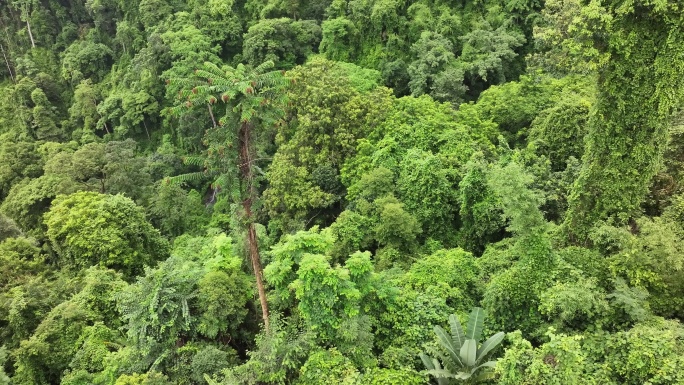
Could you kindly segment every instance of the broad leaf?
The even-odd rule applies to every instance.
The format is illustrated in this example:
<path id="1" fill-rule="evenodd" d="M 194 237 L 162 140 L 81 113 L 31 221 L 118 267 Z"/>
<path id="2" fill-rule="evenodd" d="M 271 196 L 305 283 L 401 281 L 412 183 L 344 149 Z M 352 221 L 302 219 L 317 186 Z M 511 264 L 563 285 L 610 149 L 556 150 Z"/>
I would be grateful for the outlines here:
<path id="1" fill-rule="evenodd" d="M 459 357 L 458 349 L 454 346 L 452 341 L 450 337 L 443 328 L 439 326 L 435 326 L 434 331 L 437 336 L 440 343 L 449 354 L 455 362 L 458 365 L 462 366 L 462 361 Z"/>
<path id="2" fill-rule="evenodd" d="M 428 370 L 427 373 L 432 375 L 437 378 L 456 378 L 457 376 L 450 372 L 450 371 L 442 369 L 434 369 L 432 370 Z"/>
<path id="3" fill-rule="evenodd" d="M 423 353 L 422 354 L 421 352 L 420 357 L 426 369 L 430 370 L 435 369 L 435 367 L 430 357 Z"/>
<path id="4" fill-rule="evenodd" d="M 480 340 L 483 328 L 483 324 L 485 313 L 482 308 L 477 307 L 472 310 L 469 316 L 468 324 L 467 325 L 466 338 L 471 339 L 476 341 L 476 342 Z"/>
<path id="5" fill-rule="evenodd" d="M 475 383 L 490 379 L 494 377 L 494 371 L 490 370 L 480 370 L 478 374 L 473 377 L 473 382 Z M 472 372 L 474 373 L 477 369 L 476 369 Z"/>
<path id="6" fill-rule="evenodd" d="M 484 342 L 478 350 L 477 353 L 477 363 L 483 360 L 486 355 L 500 344 L 505 336 L 505 333 L 499 332 L 494 335 Z"/>
<path id="7" fill-rule="evenodd" d="M 475 365 L 476 360 L 477 348 L 477 342 L 472 339 L 467 339 L 463 345 L 460 351 L 460 356 L 464 364 L 469 367 Z"/>
<path id="8" fill-rule="evenodd" d="M 463 330 L 462 326 L 456 315 L 452 314 L 449 318 L 451 329 L 453 343 L 456 349 L 460 349 L 465 341 L 465 334 Z"/>
<path id="9" fill-rule="evenodd" d="M 472 373 L 470 372 L 460 372 L 456 374 L 455 378 L 462 380 L 466 380 L 470 378 L 472 375 Z"/>
<path id="10" fill-rule="evenodd" d="M 473 371 L 484 367 L 495 368 L 497 362 L 495 361 L 488 361 L 480 365 L 473 369 Z"/>

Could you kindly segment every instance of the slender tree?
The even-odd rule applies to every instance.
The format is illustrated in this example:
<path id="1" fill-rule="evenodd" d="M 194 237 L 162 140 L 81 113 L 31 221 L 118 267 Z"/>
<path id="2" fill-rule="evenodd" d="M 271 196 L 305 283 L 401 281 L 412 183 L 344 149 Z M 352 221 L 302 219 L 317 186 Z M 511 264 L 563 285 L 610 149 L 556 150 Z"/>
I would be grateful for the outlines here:
<path id="1" fill-rule="evenodd" d="M 220 67 L 207 61 L 201 69 L 196 69 L 193 76 L 183 79 L 173 79 L 168 82 L 172 86 L 177 85 L 181 87 L 178 94 L 181 104 L 171 110 L 172 114 L 178 114 L 185 109 L 198 108 L 207 109 L 212 127 L 206 130 L 203 143 L 208 147 L 201 162 L 204 167 L 203 175 L 213 174 L 216 178 L 213 187 L 220 190 L 230 191 L 240 205 L 243 223 L 246 229 L 246 237 L 249 255 L 255 275 L 265 328 L 268 329 L 268 307 L 262 275 L 262 270 L 255 227 L 255 220 L 253 206 L 258 198 L 258 185 L 262 172 L 257 163 L 263 159 L 258 152 L 268 141 L 270 128 L 279 123 L 283 113 L 282 107 L 285 101 L 285 88 L 288 83 L 280 71 L 273 71 L 274 63 L 269 61 L 255 67 L 246 66 L 241 64 L 234 68 L 229 66 Z"/>
<path id="2" fill-rule="evenodd" d="M 2 54 L 8 70 L 9 75 L 13 83 L 15 80 L 10 63 L 7 56 L 3 45 L 1 43 L 0 46 L 0 51 Z"/>
<path id="3" fill-rule="evenodd" d="M 35 0 L 16 0 L 13 4 L 20 10 L 21 14 L 21 20 L 26 22 L 29 36 L 31 42 L 32 48 L 36 47 L 31 27 L 30 20 L 33 6 L 34 6 Z"/>

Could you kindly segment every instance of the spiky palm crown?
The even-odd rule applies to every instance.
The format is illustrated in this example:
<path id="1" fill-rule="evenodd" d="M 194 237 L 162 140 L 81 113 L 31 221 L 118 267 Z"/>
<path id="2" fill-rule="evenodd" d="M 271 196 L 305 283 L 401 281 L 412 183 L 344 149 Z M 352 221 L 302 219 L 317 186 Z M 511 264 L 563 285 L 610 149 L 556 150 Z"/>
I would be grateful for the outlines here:
<path id="1" fill-rule="evenodd" d="M 234 68 L 229 66 L 220 67 L 213 63 L 206 62 L 189 77 L 171 79 L 167 82 L 170 87 L 180 87 L 178 94 L 178 103 L 167 111 L 173 116 L 179 116 L 191 109 L 207 109 L 208 116 L 210 110 L 218 120 L 214 126 L 207 116 L 207 123 L 212 125 L 205 132 L 203 143 L 206 147 L 205 155 L 198 157 L 185 157 L 185 163 L 202 167 L 204 171 L 181 175 L 168 179 L 174 182 L 187 182 L 210 178 L 214 179 L 213 187 L 237 192 L 238 169 L 239 129 L 243 123 L 248 123 L 257 129 L 250 131 L 257 159 L 263 158 L 259 153 L 259 147 L 269 135 L 272 127 L 282 123 L 281 119 L 286 96 L 285 88 L 290 84 L 281 71 L 273 71 L 274 63 L 269 61 L 255 67 L 240 64 Z M 248 165 L 257 169 L 256 175 L 262 174 L 257 163 Z"/>

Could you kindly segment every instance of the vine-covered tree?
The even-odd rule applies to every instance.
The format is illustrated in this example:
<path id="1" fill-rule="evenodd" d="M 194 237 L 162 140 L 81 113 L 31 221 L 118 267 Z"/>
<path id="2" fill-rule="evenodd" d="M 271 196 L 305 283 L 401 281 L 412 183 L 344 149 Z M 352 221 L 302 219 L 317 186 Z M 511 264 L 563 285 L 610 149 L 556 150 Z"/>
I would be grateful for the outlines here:
<path id="1" fill-rule="evenodd" d="M 570 207 L 565 225 L 572 241 L 579 243 L 586 243 L 590 228 L 599 220 L 613 219 L 622 224 L 636 215 L 654 175 L 659 171 L 668 136 L 668 127 L 674 111 L 681 106 L 684 95 L 684 23 L 681 18 L 683 7 L 680 1 L 650 2 L 636 4 L 619 0 L 601 1 L 599 13 L 590 16 L 603 22 L 601 33 L 595 33 L 595 42 L 607 55 L 606 61 L 599 70 L 597 102 L 589 123 L 589 129 L 583 167 L 570 199 Z"/>

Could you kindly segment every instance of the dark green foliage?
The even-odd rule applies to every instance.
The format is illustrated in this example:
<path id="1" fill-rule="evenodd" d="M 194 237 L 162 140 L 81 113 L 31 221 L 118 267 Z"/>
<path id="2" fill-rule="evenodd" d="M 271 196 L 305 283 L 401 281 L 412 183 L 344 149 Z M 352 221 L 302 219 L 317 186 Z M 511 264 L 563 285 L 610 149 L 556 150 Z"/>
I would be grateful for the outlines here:
<path id="1" fill-rule="evenodd" d="M 439 101 L 451 101 L 457 103 L 461 101 L 465 95 L 466 88 L 463 84 L 464 69 L 456 64 L 451 42 L 440 34 L 426 31 L 421 34 L 420 38 L 411 48 L 417 60 L 411 63 L 407 70 L 411 79 L 409 86 L 413 95 L 429 94 Z"/>
<path id="2" fill-rule="evenodd" d="M 514 385 L 683 384 L 684 246 L 683 6 L 679 0 L 635 3 L 621 0 L 400 1 L 396 0 L 11 0 L 0 6 L 0 385 L 285 385 L 289 384 L 408 385 L 463 382 Z M 503 349 L 487 351 L 476 341 L 501 330 L 509 334 Z M 473 321 L 460 337 L 468 311 L 487 308 L 487 325 Z"/>
<path id="3" fill-rule="evenodd" d="M 252 285 L 245 275 L 240 272 L 236 265 L 227 271 L 210 271 L 201 278 L 198 283 L 199 308 L 202 309 L 197 328 L 200 333 L 210 338 L 215 338 L 220 334 L 228 334 L 235 335 L 239 332 L 237 327 L 247 314 L 245 304 L 250 299 L 252 292 Z"/>
<path id="4" fill-rule="evenodd" d="M 21 237 L 6 239 L 0 242 L 0 289 L 5 291 L 24 282 L 44 270 L 44 258 L 40 254 L 40 250 L 34 240 Z"/>
<path id="5" fill-rule="evenodd" d="M 250 384 L 267 383 L 280 384 L 293 381 L 297 378 L 300 369 L 315 347 L 314 339 L 312 333 L 300 332 L 294 325 L 283 323 L 279 318 L 274 318 L 268 332 L 262 332 L 256 336 L 256 348 L 248 353 L 250 359 L 244 364 L 223 372 L 225 380 L 220 384 Z"/>
<path id="6" fill-rule="evenodd" d="M 168 245 L 158 232 L 147 222 L 143 212 L 133 201 L 121 195 L 107 195 L 85 192 L 65 196 L 61 196 L 54 204 L 45 218 L 47 233 L 52 245 L 59 256 L 61 265 L 75 270 L 90 266 L 98 265 L 122 271 L 129 279 L 139 274 L 148 266 L 168 255 Z"/>
<path id="7" fill-rule="evenodd" d="M 243 59 L 254 66 L 267 61 L 273 61 L 277 68 L 290 68 L 297 64 L 302 64 L 318 44 L 321 33 L 320 28 L 314 21 L 295 21 L 290 19 L 283 18 L 279 19 L 265 19 L 251 26 L 244 36 L 243 51 Z"/>
<path id="8" fill-rule="evenodd" d="M 0 346 L 0 384 L 5 385 L 9 385 L 10 383 L 10 379 L 5 372 L 4 367 L 8 355 L 7 350 L 3 345 L 1 348 Z"/>
<path id="9" fill-rule="evenodd" d="M 3 242 L 5 239 L 17 237 L 21 235 L 21 231 L 13 220 L 5 216 L 0 214 L 0 242 Z"/>
<path id="10" fill-rule="evenodd" d="M 22 340 L 28 339 L 50 310 L 65 300 L 74 293 L 74 282 L 61 275 L 56 276 L 49 280 L 41 276 L 26 275 L 22 280 L 21 284 L 4 291 L 0 299 L 0 318 L 3 325 L 0 336 L 2 337 L 3 345 L 16 350 Z"/>
<path id="11" fill-rule="evenodd" d="M 14 353 L 16 357 L 16 373 L 12 380 L 19 384 L 48 384 L 54 382 L 67 367 L 97 370 L 100 369 L 98 360 L 106 353 L 95 341 L 95 346 L 89 345 L 102 333 L 116 333 L 102 325 L 100 329 L 91 326 L 94 322 L 103 321 L 114 327 L 118 326 L 119 313 L 115 309 L 115 295 L 126 287 L 126 283 L 122 281 L 120 275 L 110 271 L 93 269 L 87 271 L 82 290 L 68 300 L 56 306 L 48 313 L 29 338 L 25 339 Z"/>
<path id="12" fill-rule="evenodd" d="M 71 302 L 65 302 L 52 310 L 41 323 L 32 337 L 28 340 L 23 341 L 20 347 L 15 353 L 17 360 L 17 371 L 12 380 L 18 384 L 49 384 L 59 378 L 61 373 L 67 366 L 76 352 L 78 345 L 74 344 L 88 323 L 95 316 L 89 310 Z"/>
<path id="13" fill-rule="evenodd" d="M 181 347 L 188 341 L 216 340 L 227 341 L 234 339 L 239 340 L 240 328 L 248 313 L 246 305 L 253 295 L 253 285 L 248 275 L 240 270 L 241 258 L 236 255 L 231 239 L 222 234 L 211 237 L 194 237 L 184 236 L 176 239 L 173 256 L 152 269 L 147 267 L 144 275 L 117 295 L 117 307 L 121 312 L 129 340 L 133 342 L 138 355 L 142 356 L 138 362 L 128 363 L 128 369 L 158 367 L 178 379 L 190 376 L 201 378 L 203 374 L 196 371 L 202 366 L 214 372 L 226 367 L 228 363 L 211 366 L 203 356 L 210 355 L 230 358 L 230 348 L 223 347 L 224 354 L 212 350 L 204 352 L 202 356 L 196 356 L 208 347 Z M 173 362 L 184 361 L 188 365 L 198 364 L 197 368 L 178 368 Z"/>
<path id="14" fill-rule="evenodd" d="M 598 93 L 595 110 L 590 119 L 585 156 L 583 167 L 570 200 L 570 208 L 566 221 L 566 231 L 575 242 L 586 242 L 589 229 L 596 221 L 613 218 L 622 223 L 635 216 L 653 177 L 659 170 L 667 141 L 668 124 L 675 109 L 681 106 L 681 81 L 684 70 L 684 50 L 680 44 L 684 27 L 680 19 L 681 4 L 674 2 L 659 4 L 646 4 L 641 8 L 629 3 L 614 1 L 601 4 L 602 12 L 611 16 L 612 20 L 601 26 L 604 33 L 595 36 L 596 42 L 607 56 L 605 63 L 599 70 Z"/>
<path id="15" fill-rule="evenodd" d="M 191 362 L 191 370 L 192 368 L 191 380 L 197 383 L 204 383 L 204 375 L 212 376 L 217 374 L 228 366 L 231 366 L 237 362 L 237 357 L 234 351 L 224 351 L 212 346 L 206 346 L 194 355 Z"/>
<path id="16" fill-rule="evenodd" d="M 44 162 L 39 155 L 37 151 L 36 143 L 19 141 L 16 142 L 5 137 L 0 145 L 0 163 L 2 166 L 0 169 L 0 197 L 6 198 L 12 186 L 17 183 L 23 178 L 35 178 L 40 176 L 42 168 Z"/>
<path id="17" fill-rule="evenodd" d="M 13 186 L 8 195 L 0 207 L 0 212 L 11 218 L 22 228 L 27 229 L 27 233 L 42 238 L 46 230 L 42 220 L 42 217 L 58 194 L 69 194 L 77 191 L 77 186 L 71 181 L 60 178 L 56 176 L 44 176 L 34 179 L 25 179 L 21 182 Z"/>
<path id="18" fill-rule="evenodd" d="M 497 195 L 501 201 L 504 217 L 508 219 L 508 231 L 513 233 L 515 242 L 512 246 L 511 253 L 519 258 L 509 269 L 493 276 L 485 290 L 483 301 L 485 307 L 495 319 L 495 325 L 504 330 L 512 330 L 518 328 L 528 333 L 534 332 L 542 321 L 537 309 L 541 292 L 546 289 L 556 264 L 556 259 L 547 233 L 548 225 L 538 207 L 540 203 L 539 196 L 527 187 L 532 178 L 523 171 L 517 163 L 511 163 L 504 167 L 496 167 L 489 176 L 488 183 L 490 187 Z"/>
<path id="19" fill-rule="evenodd" d="M 475 158 L 465 166 L 465 174 L 459 184 L 459 198 L 460 204 L 459 217 L 461 225 L 458 235 L 460 244 L 466 249 L 480 256 L 486 245 L 498 241 L 502 236 L 505 223 L 502 214 L 500 199 L 493 193 L 487 183 L 487 166 L 483 159 Z"/>
<path id="20" fill-rule="evenodd" d="M 519 81 L 492 87 L 483 93 L 475 106 L 483 116 L 488 117 L 498 124 L 505 138 L 511 143 L 519 143 L 527 134 L 527 129 L 542 111 L 554 105 L 554 98 L 565 88 L 570 88 L 576 80 L 570 77 L 559 80 L 538 74 L 522 75 Z"/>
<path id="21" fill-rule="evenodd" d="M 202 231 L 202 227 L 207 221 L 207 213 L 202 201 L 202 198 L 196 190 L 187 191 L 183 189 L 177 184 L 160 182 L 155 189 L 155 194 L 152 196 L 149 210 L 152 223 L 155 224 L 162 234 L 169 237 L 175 237 L 185 233 L 196 234 Z"/>
<path id="22" fill-rule="evenodd" d="M 97 81 L 101 80 L 105 75 L 111 60 L 112 52 L 110 48 L 101 43 L 97 43 L 87 38 L 87 40 L 79 41 L 73 43 L 65 50 L 62 68 L 62 76 L 66 79 L 70 81 L 75 85 L 88 78 L 92 78 Z"/>
<path id="23" fill-rule="evenodd" d="M 300 369 L 300 375 L 297 384 L 302 385 L 323 385 L 331 383 L 348 384 L 353 384 L 355 379 L 359 374 L 349 359 L 345 357 L 336 350 L 314 352 Z"/>
<path id="24" fill-rule="evenodd" d="M 406 205 L 406 210 L 413 214 L 422 226 L 424 232 L 431 234 L 438 234 L 438 229 L 450 228 L 454 227 L 456 210 L 456 198 L 454 193 L 453 174 L 443 163 L 440 158 L 431 154 L 414 150 L 407 152 L 401 161 L 401 167 L 397 181 L 397 189 L 402 202 Z"/>
<path id="25" fill-rule="evenodd" d="M 548 332 L 549 341 L 534 349 L 529 342 L 521 338 L 519 332 L 509 334 L 511 346 L 497 365 L 497 371 L 500 375 L 499 384 L 604 384 L 608 383 L 637 384 L 649 383 L 656 384 L 667 384 L 680 383 L 683 379 L 678 367 L 682 365 L 682 329 L 679 323 L 660 319 L 656 319 L 649 322 L 641 323 L 631 329 L 612 334 L 604 333 L 572 336 Z"/>
<path id="26" fill-rule="evenodd" d="M 586 125 L 590 110 L 591 104 L 588 100 L 577 96 L 573 96 L 563 99 L 553 107 L 543 110 L 532 123 L 529 141 L 538 141 L 537 148 L 538 153 L 546 155 L 551 161 L 553 171 L 560 171 L 564 169 L 568 160 L 571 156 L 577 159 L 581 159 L 584 149 L 584 138 L 586 131 Z"/>

